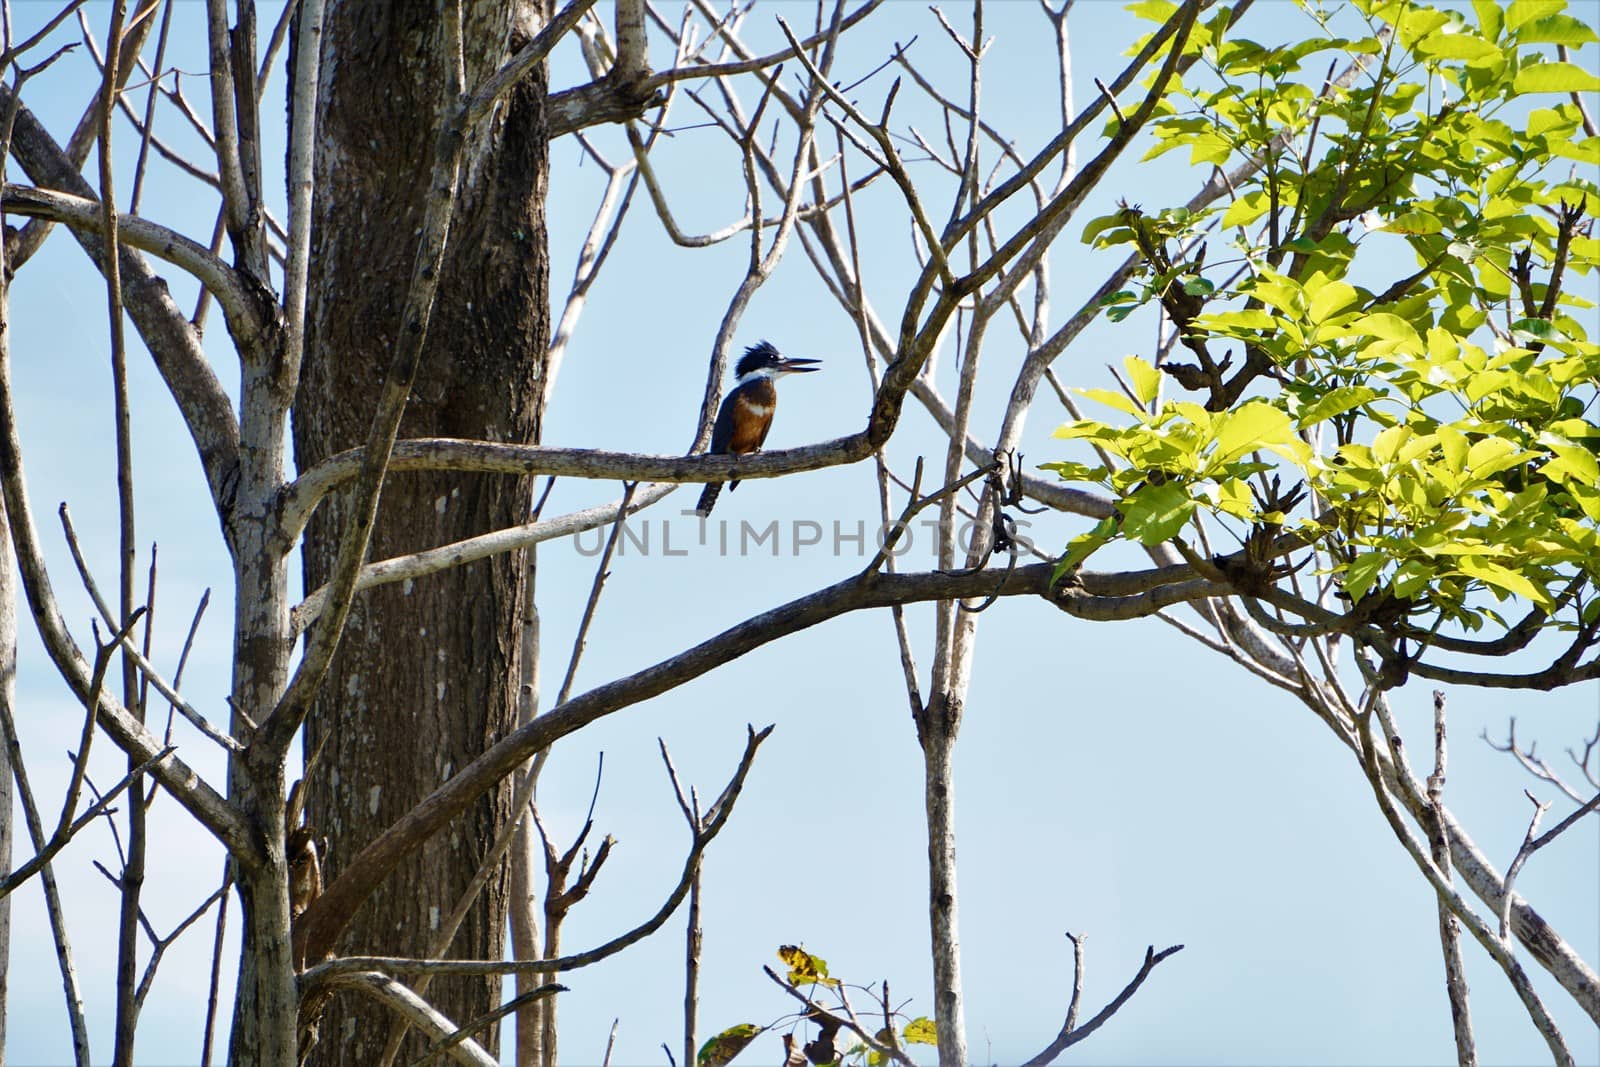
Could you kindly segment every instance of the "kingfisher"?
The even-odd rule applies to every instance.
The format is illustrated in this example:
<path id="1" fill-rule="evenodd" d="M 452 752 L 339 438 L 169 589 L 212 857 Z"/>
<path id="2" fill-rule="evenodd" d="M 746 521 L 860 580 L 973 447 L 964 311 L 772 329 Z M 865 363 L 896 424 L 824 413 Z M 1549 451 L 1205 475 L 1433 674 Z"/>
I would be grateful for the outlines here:
<path id="1" fill-rule="evenodd" d="M 787 374 L 817 371 L 820 360 L 783 357 L 771 343 L 762 341 L 748 348 L 735 366 L 736 384 L 721 405 L 714 427 L 709 454 L 746 455 L 759 452 L 773 421 L 777 397 L 774 379 Z M 696 509 L 702 517 L 709 514 L 722 488 L 722 483 L 710 483 L 705 486 Z M 739 481 L 736 477 L 728 483 L 730 489 L 736 488 Z"/>

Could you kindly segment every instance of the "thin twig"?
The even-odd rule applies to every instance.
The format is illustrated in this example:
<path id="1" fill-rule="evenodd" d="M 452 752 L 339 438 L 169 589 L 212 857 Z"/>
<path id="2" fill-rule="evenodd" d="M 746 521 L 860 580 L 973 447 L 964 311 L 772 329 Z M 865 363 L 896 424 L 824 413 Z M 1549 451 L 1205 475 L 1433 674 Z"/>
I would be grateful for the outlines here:
<path id="1" fill-rule="evenodd" d="M 629 506 L 638 487 L 638 482 L 626 482 L 616 518 L 604 549 L 601 555 L 575 638 L 567 669 L 556 702 L 557 707 L 569 698 L 579 664 L 586 645 L 587 636 L 605 583 L 610 573 L 608 569 L 625 522 Z"/>
<path id="2" fill-rule="evenodd" d="M 231 862 L 225 860 L 221 886 L 223 893 L 218 911 L 213 943 L 205 1022 L 202 1037 L 201 1067 L 210 1067 L 215 1028 L 218 1012 L 223 942 L 226 930 L 228 903 L 230 895 L 227 891 L 231 886 L 233 869 Z"/>
<path id="3" fill-rule="evenodd" d="M 1044 1067 L 1068 1048 L 1084 1040 L 1108 1021 L 1136 992 L 1156 966 L 1185 947 L 1181 944 L 1169 947 L 1158 953 L 1150 945 L 1139 970 L 1121 992 L 1098 1013 L 1081 1027 L 1073 1029 L 1066 1028 L 1040 1053 L 1026 1062 L 1025 1067 Z"/>
<path id="4" fill-rule="evenodd" d="M 174 687 L 165 681 L 159 672 L 133 645 L 129 634 L 119 636 L 121 647 L 165 699 L 208 738 L 230 751 L 242 751 L 243 747 L 237 740 L 211 724 L 206 718 L 179 695 Z M 82 581 L 93 602 L 108 626 L 115 627 L 114 616 L 101 595 L 89 569 L 73 526 L 67 505 L 63 503 L 58 510 L 70 551 Z"/>

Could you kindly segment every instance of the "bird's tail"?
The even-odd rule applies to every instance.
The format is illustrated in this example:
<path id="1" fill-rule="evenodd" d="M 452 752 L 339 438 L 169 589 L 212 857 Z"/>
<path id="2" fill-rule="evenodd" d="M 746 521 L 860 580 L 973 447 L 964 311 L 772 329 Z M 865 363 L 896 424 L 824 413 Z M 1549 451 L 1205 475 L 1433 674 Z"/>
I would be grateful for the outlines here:
<path id="1" fill-rule="evenodd" d="M 722 489 L 722 483 L 707 483 L 701 495 L 695 511 L 702 516 L 709 515 Z"/>

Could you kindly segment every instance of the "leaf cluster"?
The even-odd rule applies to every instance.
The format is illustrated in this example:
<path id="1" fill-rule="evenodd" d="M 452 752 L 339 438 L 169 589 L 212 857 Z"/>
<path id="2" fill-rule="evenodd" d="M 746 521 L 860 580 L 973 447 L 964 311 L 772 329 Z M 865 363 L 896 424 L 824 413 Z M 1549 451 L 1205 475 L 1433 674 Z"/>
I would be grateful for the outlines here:
<path id="1" fill-rule="evenodd" d="M 1115 496 L 1118 512 L 1067 545 L 1063 572 L 1116 539 L 1152 546 L 1178 538 L 1203 515 L 1233 527 L 1248 547 L 1288 532 L 1350 604 L 1389 603 L 1402 634 L 1503 625 L 1504 601 L 1522 600 L 1554 627 L 1577 629 L 1586 645 L 1600 626 L 1600 423 L 1600 348 L 1589 338 L 1594 302 L 1571 289 L 1574 278 L 1592 283 L 1600 252 L 1589 221 L 1600 208 L 1600 142 L 1581 105 L 1600 78 L 1551 51 L 1600 42 L 1593 28 L 1550 2 L 1473 3 L 1471 16 L 1414 3 L 1361 0 L 1338 14 L 1301 2 L 1318 32 L 1278 46 L 1227 37 L 1216 19 L 1190 41 L 1202 61 L 1164 97 L 1147 159 L 1185 148 L 1193 165 L 1235 169 L 1229 197 L 1206 209 L 1124 207 L 1087 225 L 1082 239 L 1095 247 L 1131 246 L 1141 266 L 1138 283 L 1105 299 L 1111 321 L 1157 304 L 1192 364 L 1167 351 L 1124 359 L 1121 390 L 1081 390 L 1116 414 L 1063 425 L 1056 436 L 1092 445 L 1101 461 L 1047 463 L 1063 480 L 1096 484 Z M 1306 64 L 1327 53 L 1351 57 L 1348 77 L 1308 77 Z M 1170 5 L 1147 1 L 1132 10 L 1156 18 Z M 1365 32 L 1334 34 L 1341 19 Z"/>

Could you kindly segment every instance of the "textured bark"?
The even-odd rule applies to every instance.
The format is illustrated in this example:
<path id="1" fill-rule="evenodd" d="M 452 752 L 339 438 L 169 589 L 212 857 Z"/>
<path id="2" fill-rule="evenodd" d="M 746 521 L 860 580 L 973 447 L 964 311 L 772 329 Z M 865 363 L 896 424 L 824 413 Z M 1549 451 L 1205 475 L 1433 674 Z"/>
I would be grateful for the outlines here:
<path id="1" fill-rule="evenodd" d="M 0 505 L 0 702 L 15 711 L 15 682 L 17 619 L 17 596 L 14 555 L 3 505 Z M 0 744 L 0 872 L 11 872 L 14 839 L 13 776 L 7 745 Z M 4 1067 L 5 1059 L 10 947 L 11 893 L 0 898 L 0 1067 Z M 0 292 L 0 317 L 6 312 L 4 293 Z"/>
<path id="2" fill-rule="evenodd" d="M 330 2 L 325 20 L 306 352 L 292 435 L 300 469 L 364 441 L 397 329 L 420 221 L 442 79 L 432 4 Z M 329 838 L 328 873 L 334 880 L 358 849 L 515 724 L 518 625 L 524 590 L 520 552 L 408 584 L 360 593 L 331 672 L 308 721 L 308 752 L 328 741 L 321 761 L 308 781 L 308 819 Z M 447 258 L 424 357 L 400 436 L 444 435 L 529 443 L 538 439 L 537 397 L 548 341 L 547 254 L 543 215 L 547 165 L 543 71 L 523 82 L 497 114 L 470 132 Z M 478 802 L 394 873 L 357 914 L 340 947 L 354 952 L 421 953 L 441 916 L 453 906 L 510 810 L 510 782 Z M 530 480 L 496 475 L 415 473 L 392 476 L 385 485 L 371 557 L 390 557 L 523 521 L 530 506 Z M 468 88 L 477 84 L 537 29 L 527 6 L 466 4 L 464 31 Z M 364 1000 L 336 998 L 323 1022 L 314 1063 L 377 1063 L 391 1019 Z M 450 954 L 492 959 L 501 953 L 507 888 L 497 876 L 464 922 Z M 338 494 L 322 506 L 307 530 L 304 571 L 307 589 L 327 581 L 345 514 Z M 498 1003 L 498 981 L 476 978 L 435 982 L 428 999 L 460 1023 Z M 422 1046 L 413 1039 L 398 1061 L 415 1059 Z"/>
<path id="3" fill-rule="evenodd" d="M 964 1067 L 968 1063 L 964 1014 L 964 995 L 961 977 L 953 783 L 953 749 L 962 716 L 962 698 L 947 691 L 937 692 L 917 719 L 918 738 L 925 760 L 925 798 L 928 842 L 929 914 L 939 1059 L 940 1067 Z"/>

